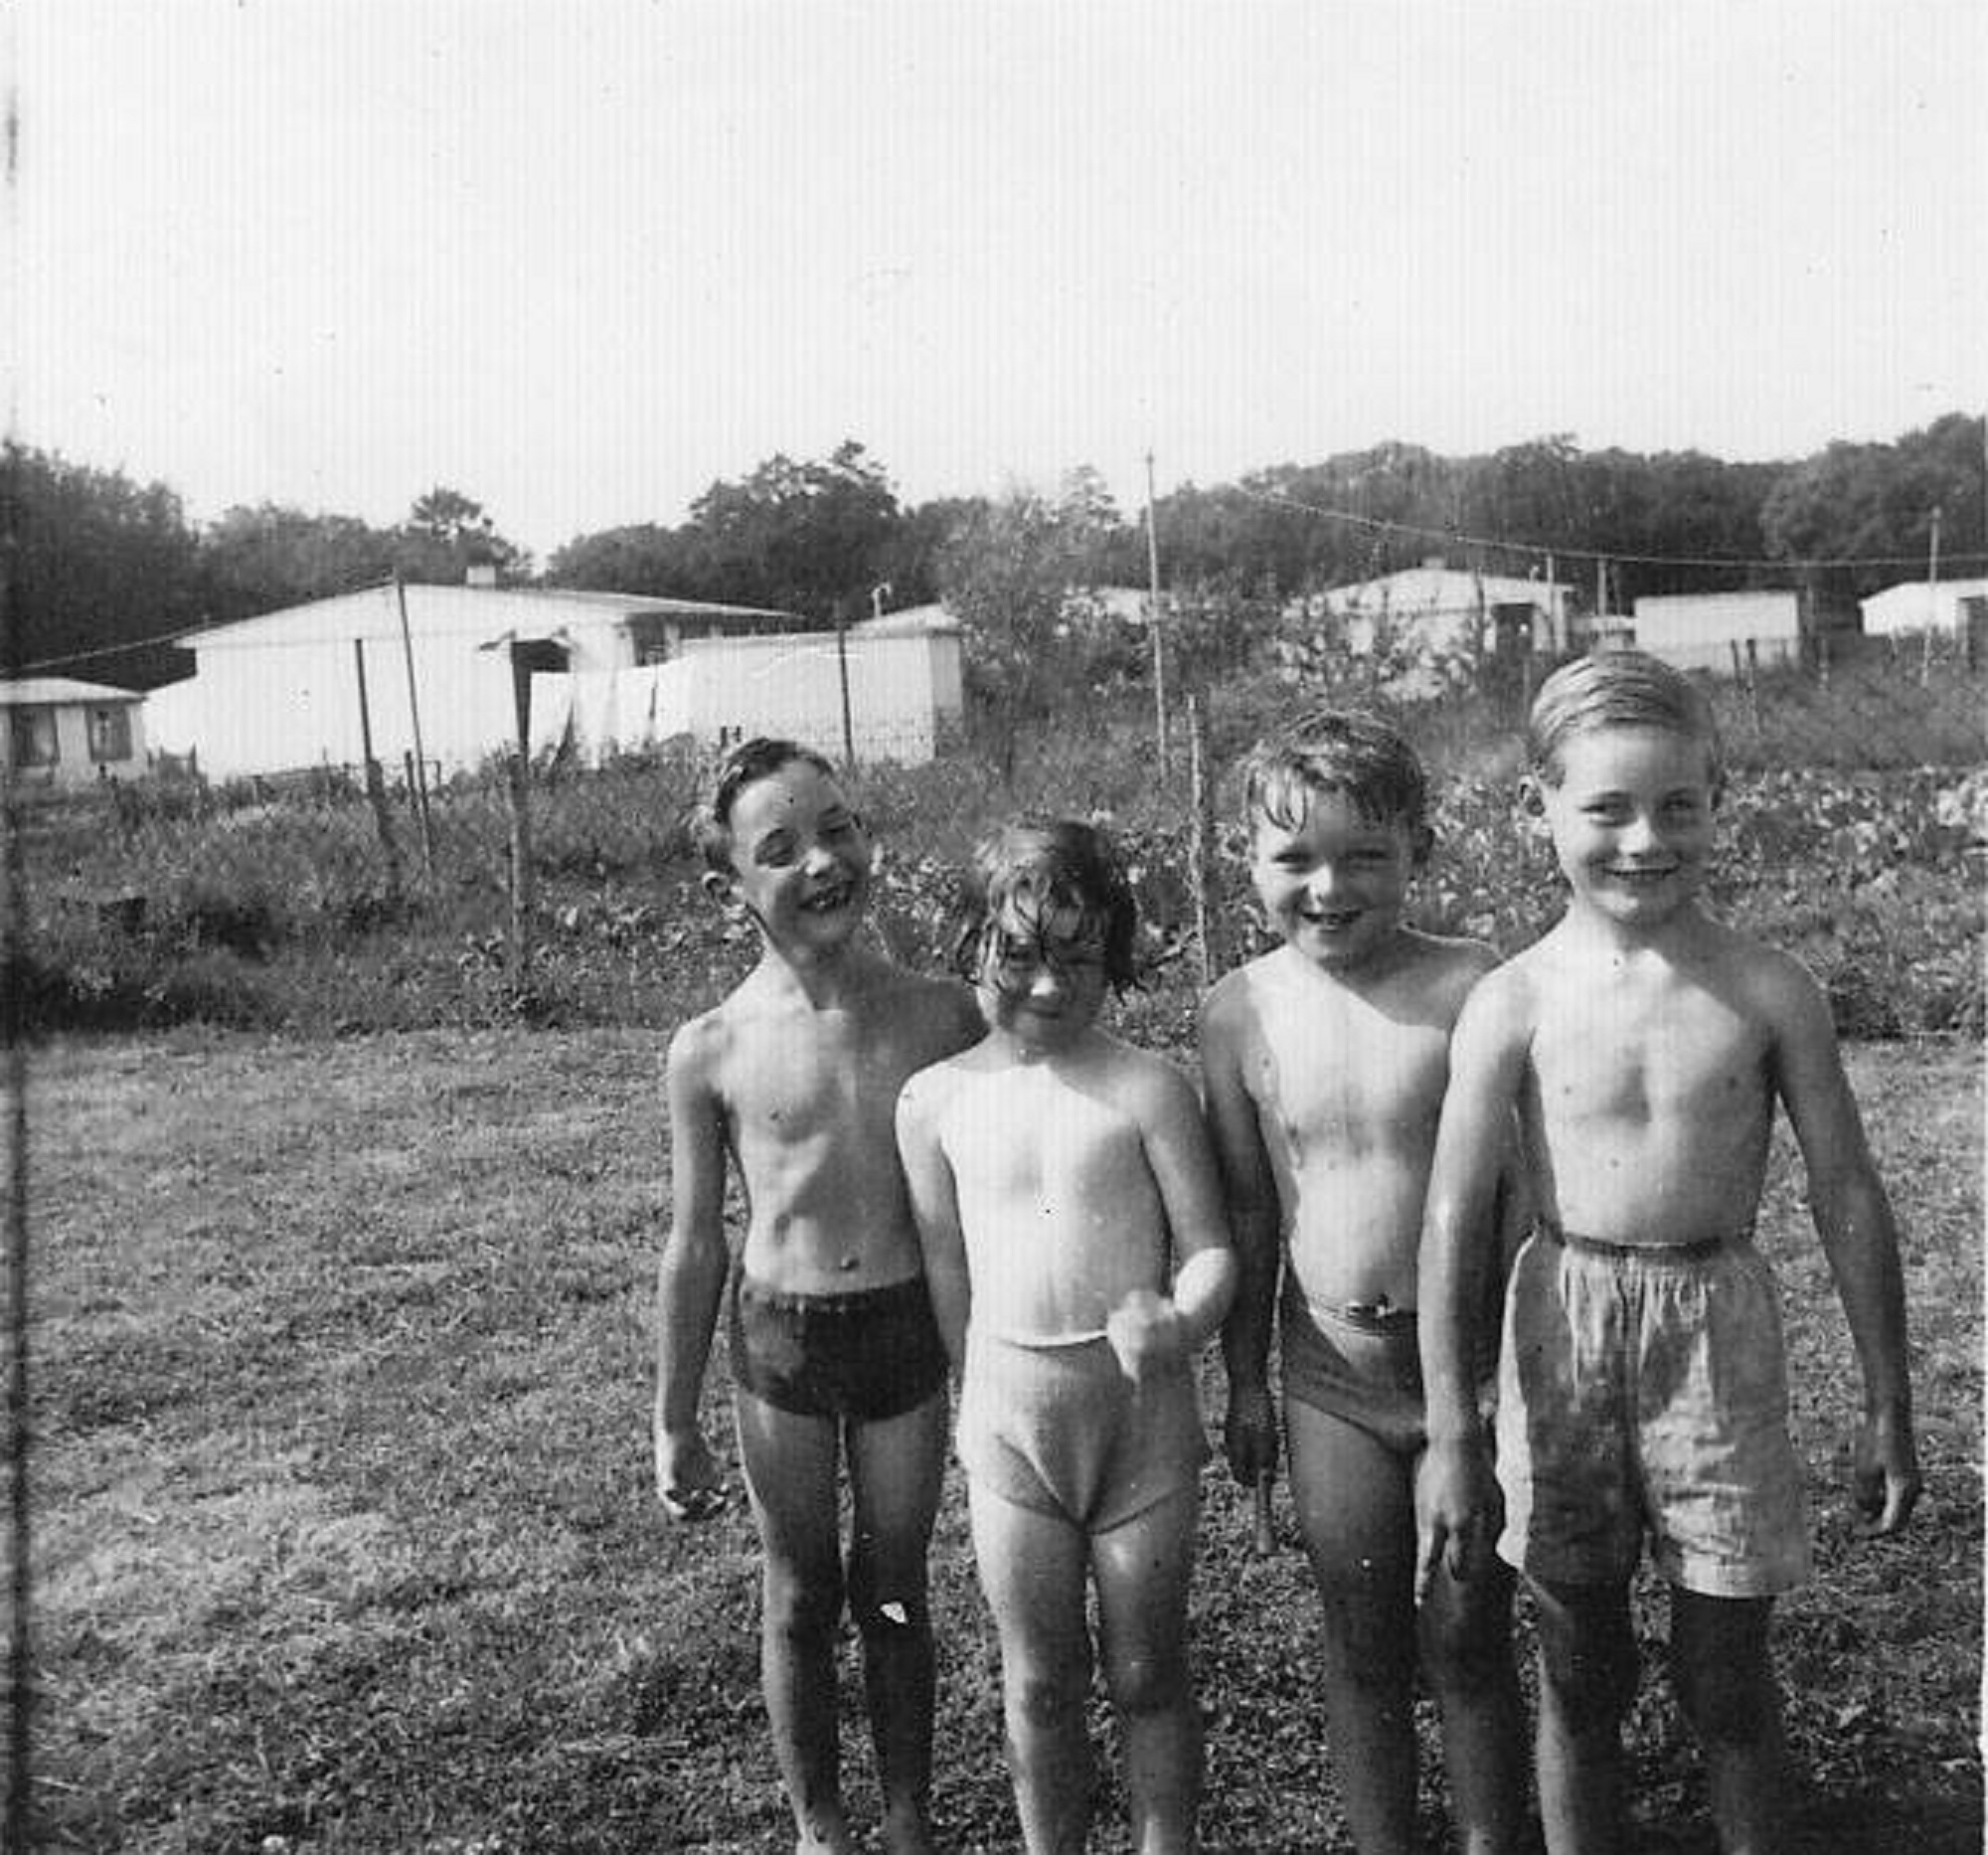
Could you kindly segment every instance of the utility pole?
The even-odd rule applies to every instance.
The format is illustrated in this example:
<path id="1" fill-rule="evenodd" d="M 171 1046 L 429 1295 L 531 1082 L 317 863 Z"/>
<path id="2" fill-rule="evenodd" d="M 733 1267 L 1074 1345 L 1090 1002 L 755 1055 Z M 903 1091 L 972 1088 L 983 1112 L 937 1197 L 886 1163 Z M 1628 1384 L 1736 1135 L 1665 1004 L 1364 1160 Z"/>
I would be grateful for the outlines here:
<path id="1" fill-rule="evenodd" d="M 410 798 L 414 805 L 421 832 L 424 864 L 429 876 L 433 875 L 433 844 L 424 755 L 421 735 L 415 670 L 403 577 L 397 567 L 393 582 L 398 606 L 408 690 L 413 748 L 413 778 Z"/>
<path id="2" fill-rule="evenodd" d="M 1149 613 L 1156 724 L 1156 739 L 1159 775 L 1165 779 L 1169 769 L 1169 752 L 1158 551 L 1156 530 L 1153 452 L 1149 450 L 1145 456 L 1147 483 L 1146 519 L 1149 569 Z"/>
<path id="3" fill-rule="evenodd" d="M 1931 512 L 1929 528 L 1928 586 L 1926 621 L 1923 638 L 1920 682 L 1924 684 L 1930 681 L 1934 637 L 1938 626 L 1937 590 L 1940 535 L 1942 514 L 1941 507 L 1936 504 Z"/>

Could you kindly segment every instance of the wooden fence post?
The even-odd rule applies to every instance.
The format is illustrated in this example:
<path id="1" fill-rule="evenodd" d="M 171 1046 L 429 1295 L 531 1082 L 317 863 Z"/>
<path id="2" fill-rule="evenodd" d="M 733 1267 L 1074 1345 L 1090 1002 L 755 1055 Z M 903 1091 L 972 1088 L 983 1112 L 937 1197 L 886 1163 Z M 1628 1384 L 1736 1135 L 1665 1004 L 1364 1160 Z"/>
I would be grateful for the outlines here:
<path id="1" fill-rule="evenodd" d="M 509 647 L 517 736 L 507 768 L 510 800 L 509 885 L 510 914 L 507 940 L 507 974 L 513 988 L 523 987 L 528 980 L 532 953 L 531 925 L 534 903 L 534 885 L 530 817 L 530 672 L 514 640 Z"/>
<path id="2" fill-rule="evenodd" d="M 386 871 L 387 898 L 391 908 L 398 911 L 402 896 L 402 871 L 382 769 L 375 755 L 371 724 L 363 638 L 353 639 L 364 761 L 364 783 L 383 853 Z"/>
<path id="3" fill-rule="evenodd" d="M 1201 991 L 1207 992 L 1220 966 L 1217 947 L 1213 946 L 1215 911 L 1211 907 L 1210 889 L 1214 871 L 1212 798 L 1207 771 L 1206 716 L 1200 697 L 1190 694 L 1186 699 L 1189 758 L 1191 821 L 1189 864 Z"/>

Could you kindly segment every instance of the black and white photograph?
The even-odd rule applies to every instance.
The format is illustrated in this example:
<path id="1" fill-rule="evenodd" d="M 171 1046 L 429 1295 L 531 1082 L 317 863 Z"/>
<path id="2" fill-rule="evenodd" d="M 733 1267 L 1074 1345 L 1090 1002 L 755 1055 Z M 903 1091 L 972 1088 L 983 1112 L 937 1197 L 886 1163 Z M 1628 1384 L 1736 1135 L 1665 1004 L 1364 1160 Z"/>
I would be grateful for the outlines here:
<path id="1" fill-rule="evenodd" d="M 1953 0 L 0 0 L 0 1450 L 7 1482 L 0 1846 L 81 1855 L 1973 1855 L 1983 1848 L 1983 1222 L 1988 881 L 1988 11 Z"/>

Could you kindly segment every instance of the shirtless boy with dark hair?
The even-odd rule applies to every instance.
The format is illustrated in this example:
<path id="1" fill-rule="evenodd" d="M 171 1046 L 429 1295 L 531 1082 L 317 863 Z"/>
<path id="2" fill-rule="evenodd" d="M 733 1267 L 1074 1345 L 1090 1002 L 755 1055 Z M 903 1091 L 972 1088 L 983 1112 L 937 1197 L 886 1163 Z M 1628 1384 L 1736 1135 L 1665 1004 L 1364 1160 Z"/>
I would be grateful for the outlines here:
<path id="1" fill-rule="evenodd" d="M 946 1449 L 946 1358 L 923 1278 L 919 1244 L 896 1155 L 894 1112 L 900 1087 L 911 1073 L 966 1046 L 981 1033 L 973 998 L 962 986 L 906 972 L 865 943 L 859 932 L 869 892 L 871 841 L 825 759 L 788 741 L 745 742 L 722 761 L 700 824 L 708 894 L 748 914 L 762 940 L 758 964 L 727 998 L 677 1031 L 667 1059 L 674 1219 L 659 1267 L 655 1462 L 658 1496 L 674 1519 L 702 1518 L 722 1505 L 722 1482 L 696 1413 L 731 1263 L 721 1215 L 728 1154 L 739 1170 L 748 1211 L 728 1328 L 741 1461 L 764 1553 L 761 1675 L 772 1734 L 801 1851 L 854 1849 L 840 1794 L 835 1638 L 846 1602 L 861 1637 L 889 1851 L 920 1855 L 933 1849 L 928 1812 L 935 1678 L 925 1568 Z M 854 1500 L 847 1556 L 838 1528 L 838 1467 L 846 1467 Z"/>

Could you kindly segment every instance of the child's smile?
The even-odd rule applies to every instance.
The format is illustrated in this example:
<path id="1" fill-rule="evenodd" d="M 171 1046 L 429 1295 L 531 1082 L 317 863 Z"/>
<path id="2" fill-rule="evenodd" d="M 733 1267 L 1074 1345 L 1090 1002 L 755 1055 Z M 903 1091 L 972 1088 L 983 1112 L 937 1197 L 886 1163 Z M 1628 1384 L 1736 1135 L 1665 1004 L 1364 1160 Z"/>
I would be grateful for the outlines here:
<path id="1" fill-rule="evenodd" d="M 776 942 L 796 945 L 845 940 L 853 933 L 867 900 L 871 856 L 869 840 L 861 822 L 833 780 L 807 762 L 795 760 L 754 782 L 740 794 L 733 808 L 734 892 Z"/>
<path id="2" fill-rule="evenodd" d="M 1654 926 L 1691 902 L 1702 884 L 1713 843 L 1715 791 L 1704 742 L 1665 729 L 1612 727 L 1574 736 L 1561 749 L 1558 782 L 1542 784 L 1541 795 L 1559 861 L 1577 899 L 1623 925 Z"/>
<path id="3" fill-rule="evenodd" d="M 1292 826 L 1263 815 L 1255 821 L 1250 877 L 1271 927 L 1301 955 L 1324 968 L 1342 968 L 1357 964 L 1386 943 L 1399 928 L 1417 857 L 1405 822 L 1373 816 L 1343 791 L 1313 792 L 1302 821 Z"/>

